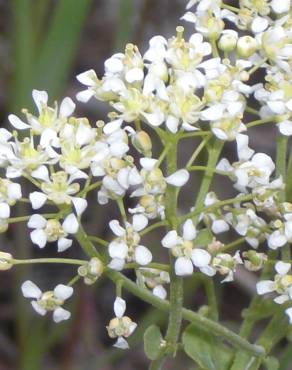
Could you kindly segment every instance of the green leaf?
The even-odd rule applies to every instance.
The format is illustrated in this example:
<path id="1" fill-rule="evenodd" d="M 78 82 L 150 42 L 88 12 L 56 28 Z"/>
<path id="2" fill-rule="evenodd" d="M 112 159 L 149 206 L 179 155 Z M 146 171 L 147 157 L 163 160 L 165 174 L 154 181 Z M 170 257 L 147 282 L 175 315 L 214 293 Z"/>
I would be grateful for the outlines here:
<path id="1" fill-rule="evenodd" d="M 265 368 L 268 370 L 278 370 L 280 365 L 279 366 L 279 362 L 277 358 L 273 357 L 267 357 L 267 358 L 264 362 Z"/>
<path id="2" fill-rule="evenodd" d="M 201 230 L 198 234 L 194 242 L 196 246 L 205 246 L 212 242 L 213 237 L 212 234 L 208 228 Z"/>
<path id="3" fill-rule="evenodd" d="M 226 347 L 218 342 L 214 337 L 210 335 L 205 331 L 192 324 L 187 327 L 183 334 L 182 340 L 186 354 L 195 361 L 198 365 L 204 369 L 209 370 L 226 370 L 230 367 L 232 360 L 232 352 Z"/>
<path id="4" fill-rule="evenodd" d="M 150 325 L 147 329 L 144 334 L 144 350 L 146 355 L 150 360 L 154 360 L 158 358 L 159 354 L 161 353 L 161 349 L 160 345 L 161 345 L 162 336 L 159 327 L 155 325 Z"/>

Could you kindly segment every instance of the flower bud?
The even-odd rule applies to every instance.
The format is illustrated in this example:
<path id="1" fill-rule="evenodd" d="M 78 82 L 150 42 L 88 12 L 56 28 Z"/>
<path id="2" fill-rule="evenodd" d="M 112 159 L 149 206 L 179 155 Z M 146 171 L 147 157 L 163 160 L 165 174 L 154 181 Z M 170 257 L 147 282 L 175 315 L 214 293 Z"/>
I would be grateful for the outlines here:
<path id="1" fill-rule="evenodd" d="M 220 49 L 225 52 L 229 52 L 235 49 L 237 43 L 238 37 L 238 35 L 236 31 L 232 30 L 226 30 L 222 32 L 222 35 L 219 41 L 218 45 L 219 49 Z"/>
<path id="2" fill-rule="evenodd" d="M 135 147 L 137 151 L 147 157 L 151 157 L 152 143 L 149 135 L 144 131 L 140 131 L 138 132 L 132 136 L 132 143 L 134 147 Z"/>
<path id="3" fill-rule="evenodd" d="M 0 271 L 2 271 L 9 270 L 13 265 L 12 260 L 13 262 L 13 258 L 11 254 L 3 252 L 0 252 Z"/>
<path id="4" fill-rule="evenodd" d="M 95 283 L 97 279 L 101 276 L 104 270 L 104 267 L 102 263 L 97 257 L 93 257 L 87 264 L 83 265 L 78 268 L 78 275 L 84 278 L 84 283 L 88 285 L 91 285 Z"/>
<path id="5" fill-rule="evenodd" d="M 263 267 L 267 260 L 267 255 L 263 253 L 259 253 L 253 250 L 248 250 L 250 251 L 243 252 L 244 261 L 244 265 L 248 271 L 258 271 L 263 268 Z"/>
<path id="6" fill-rule="evenodd" d="M 258 43 L 255 38 L 254 38 L 250 36 L 242 36 L 244 37 L 240 37 L 237 43 L 237 52 L 240 57 L 248 58 L 255 53 L 258 48 Z"/>

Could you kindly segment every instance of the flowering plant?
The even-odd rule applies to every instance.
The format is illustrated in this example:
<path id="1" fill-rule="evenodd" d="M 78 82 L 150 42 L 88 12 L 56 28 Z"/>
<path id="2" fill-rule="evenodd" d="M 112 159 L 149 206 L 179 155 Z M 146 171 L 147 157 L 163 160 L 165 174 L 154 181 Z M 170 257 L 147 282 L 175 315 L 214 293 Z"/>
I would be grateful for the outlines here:
<path id="1" fill-rule="evenodd" d="M 105 61 L 105 74 L 99 79 L 93 70 L 83 72 L 76 77 L 86 87 L 76 95 L 79 102 L 86 103 L 91 99 L 107 102 L 110 109 L 107 122 L 99 120 L 92 125 L 87 118 L 74 118 L 75 104 L 68 96 L 59 104 L 49 105 L 46 91 L 33 90 L 32 96 L 37 108 L 36 115 L 24 110 L 24 119 L 12 114 L 8 118 L 14 130 L 0 129 L 0 164 L 2 171 L 0 182 L 0 230 L 5 233 L 12 223 L 27 222 L 32 243 L 41 249 L 57 241 L 57 254 L 71 248 L 75 239 L 85 254 L 85 259 L 61 258 L 18 259 L 7 251 L 0 251 L 0 270 L 8 270 L 17 265 L 31 263 L 63 263 L 77 266 L 75 275 L 71 281 L 44 292 L 30 280 L 23 282 L 21 289 L 24 297 L 30 298 L 33 309 L 41 316 L 52 310 L 55 323 L 70 319 L 70 312 L 62 307 L 73 294 L 73 286 L 81 278 L 86 285 L 93 285 L 101 276 L 110 279 L 117 286 L 113 307 L 115 315 L 106 327 L 110 338 L 115 338 L 114 346 L 125 350 L 129 346 L 127 339 L 138 325 L 127 316 L 123 290 L 128 291 L 142 300 L 169 314 L 169 323 L 164 336 L 156 325 L 151 325 L 144 334 L 145 352 L 151 361 L 150 370 L 161 369 L 167 357 L 183 350 L 200 368 L 226 370 L 259 369 L 262 364 L 268 369 L 277 368 L 277 360 L 269 354 L 280 340 L 288 336 L 292 315 L 291 245 L 292 241 L 292 155 L 288 161 L 289 138 L 292 134 L 292 92 L 291 88 L 292 38 L 290 0 L 272 1 L 240 0 L 237 8 L 218 0 L 190 0 L 183 18 L 196 30 L 186 39 L 184 27 L 177 26 L 176 35 L 167 40 L 159 35 L 150 40 L 148 50 L 142 55 L 135 45 L 127 44 L 124 53 L 117 53 Z M 233 281 L 237 270 L 242 268 L 257 273 L 256 295 L 243 315 L 243 324 L 239 335 L 220 323 L 214 280 L 219 278 L 223 284 Z M 89 235 L 81 223 L 88 207 L 104 206 L 110 202 L 116 204 L 121 217 L 108 222 L 113 237 L 108 242 L 97 235 Z M 276 160 L 251 148 L 248 135 L 252 127 L 274 123 L 277 127 Z M 184 308 L 184 280 L 192 274 L 202 280 L 206 292 L 207 304 L 197 312 Z M 232 182 L 237 195 L 223 200 L 210 188 L 215 174 Z M 35 214 L 10 217 L 17 202 L 29 203 Z M 195 147 L 186 163 L 180 163 L 179 151 L 186 141 L 194 141 Z M 144 245 L 143 236 L 157 229 L 161 230 L 160 245 Z M 220 156 L 227 141 L 236 146 L 237 158 L 231 161 Z M 253 345 L 251 341 L 253 327 L 260 319 L 268 319 L 268 323 Z M 204 174 L 197 194 L 191 191 L 200 171 Z M 180 193 L 185 187 L 189 193 L 187 206 L 180 204 Z M 97 192 L 96 204 L 91 205 L 87 200 L 90 192 Z M 161 151 L 154 156 L 152 144 L 158 138 Z M 197 163 L 203 150 L 209 154 L 206 163 Z M 19 183 L 21 178 L 34 187 L 29 191 Z M 136 277 L 134 281 L 125 276 L 126 270 L 133 270 Z M 223 235 L 232 230 L 234 239 L 227 242 Z M 256 82 L 253 78 L 259 69 L 265 74 Z M 41 213 L 44 207 L 54 210 L 49 213 Z M 183 319 L 191 324 L 182 330 Z M 134 205 L 128 208 L 128 198 L 133 199 Z"/>

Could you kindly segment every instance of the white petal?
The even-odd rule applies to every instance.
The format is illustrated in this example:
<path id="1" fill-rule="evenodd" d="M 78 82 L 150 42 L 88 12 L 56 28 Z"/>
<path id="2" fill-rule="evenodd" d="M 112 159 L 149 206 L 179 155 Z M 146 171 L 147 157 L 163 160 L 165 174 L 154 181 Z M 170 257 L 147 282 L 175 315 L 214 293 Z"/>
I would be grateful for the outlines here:
<path id="1" fill-rule="evenodd" d="M 286 120 L 278 124 L 279 130 L 280 131 L 282 135 L 288 136 L 292 136 L 292 121 Z"/>
<path id="2" fill-rule="evenodd" d="M 76 94 L 76 99 L 81 102 L 83 103 L 87 103 L 95 94 L 96 93 L 92 90 L 89 89 L 85 90 L 84 90 Z"/>
<path id="3" fill-rule="evenodd" d="M 83 198 L 76 197 L 72 197 L 72 202 L 76 211 L 77 215 L 79 216 L 84 212 L 87 207 L 87 200 Z"/>
<path id="4" fill-rule="evenodd" d="M 104 63 L 105 69 L 107 72 L 116 73 L 120 72 L 122 71 L 124 67 L 123 63 L 118 57 L 114 56 L 110 57 L 112 58 L 107 59 Z"/>
<path id="5" fill-rule="evenodd" d="M 126 72 L 125 78 L 128 83 L 132 83 L 136 81 L 140 81 L 143 80 L 144 76 L 143 70 L 140 68 L 136 68 L 138 67 L 130 69 L 127 73 Z"/>
<path id="6" fill-rule="evenodd" d="M 189 179 L 190 176 L 188 171 L 184 169 L 180 169 L 182 170 L 179 170 L 174 173 L 166 178 L 165 179 L 168 184 L 178 187 L 181 187 L 186 184 Z"/>
<path id="7" fill-rule="evenodd" d="M 124 300 L 120 297 L 116 297 L 115 301 L 114 302 L 114 312 L 116 316 L 116 317 L 120 318 L 123 317 L 124 314 L 126 310 L 126 304 L 125 300 Z"/>
<path id="8" fill-rule="evenodd" d="M 263 295 L 267 293 L 273 292 L 275 290 L 274 283 L 273 281 L 269 280 L 263 280 L 265 281 L 261 281 L 256 284 L 257 293 L 260 295 Z"/>
<path id="9" fill-rule="evenodd" d="M 275 270 L 276 270 L 278 274 L 282 275 L 286 275 L 289 271 L 291 267 L 291 264 L 290 263 L 286 263 L 281 261 L 278 261 L 275 265 Z"/>
<path id="10" fill-rule="evenodd" d="M 29 228 L 39 229 L 44 228 L 46 227 L 47 221 L 43 216 L 38 214 L 35 214 L 30 217 L 30 218 L 27 225 L 28 225 Z"/>
<path id="11" fill-rule="evenodd" d="M 54 296 L 59 299 L 64 300 L 62 301 L 66 300 L 72 296 L 73 292 L 73 288 L 69 286 L 61 284 L 58 284 L 54 289 Z"/>
<path id="12" fill-rule="evenodd" d="M 38 299 L 41 297 L 42 293 L 38 286 L 31 281 L 29 279 L 22 284 L 21 289 L 24 297 L 27 298 L 33 298 Z"/>
<path id="13" fill-rule="evenodd" d="M 285 110 L 285 106 L 284 102 L 280 101 L 267 101 L 267 104 L 268 106 L 272 111 L 273 112 L 277 114 L 284 114 L 286 109 Z"/>
<path id="14" fill-rule="evenodd" d="M 37 107 L 39 112 L 41 111 L 42 106 L 46 106 L 48 101 L 48 95 L 46 91 L 33 90 L 32 92 L 32 96 L 35 103 Z"/>
<path id="15" fill-rule="evenodd" d="M 10 114 L 8 117 L 8 119 L 12 126 L 18 130 L 22 130 L 30 128 L 30 125 L 29 125 L 24 122 L 19 118 L 15 115 L 14 114 Z"/>
<path id="16" fill-rule="evenodd" d="M 154 168 L 157 162 L 157 159 L 149 158 L 141 158 L 140 161 L 141 166 L 145 169 L 150 171 L 151 170 Z"/>
<path id="17" fill-rule="evenodd" d="M 30 192 L 29 198 L 33 209 L 35 210 L 41 208 L 45 203 L 47 199 L 47 197 L 44 193 L 36 191 L 31 193 Z"/>
<path id="18" fill-rule="evenodd" d="M 53 318 L 54 322 L 58 323 L 62 321 L 67 320 L 71 317 L 71 313 L 70 312 L 66 310 L 61 307 L 57 307 L 53 312 Z"/>
<path id="19" fill-rule="evenodd" d="M 114 258 L 113 258 L 108 265 L 109 268 L 117 271 L 121 271 L 123 268 L 125 264 L 125 260 L 124 259 Z"/>
<path id="20" fill-rule="evenodd" d="M 134 230 L 138 232 L 142 230 L 148 225 L 148 221 L 147 217 L 141 214 L 137 215 L 139 214 L 133 216 L 133 222 L 132 222 Z"/>
<path id="21" fill-rule="evenodd" d="M 10 217 L 10 207 L 7 203 L 1 202 L 0 205 L 0 219 L 6 219 Z"/>
<path id="22" fill-rule="evenodd" d="M 78 81 L 87 86 L 91 86 L 91 87 L 95 86 L 96 82 L 95 81 L 97 80 L 97 76 L 94 70 L 92 69 L 89 70 L 84 72 L 77 75 L 76 77 Z"/>
<path id="23" fill-rule="evenodd" d="M 271 5 L 272 8 L 275 13 L 280 14 L 286 12 L 288 12 L 290 8 L 290 0 L 284 0 L 278 1 L 280 0 L 272 0 Z"/>
<path id="24" fill-rule="evenodd" d="M 165 235 L 161 242 L 163 247 L 168 248 L 172 248 L 176 246 L 178 241 L 178 236 L 176 231 L 175 230 L 171 230 Z"/>
<path id="25" fill-rule="evenodd" d="M 275 298 L 274 297 L 274 302 L 278 304 L 282 304 L 288 301 L 289 300 L 289 296 L 286 294 L 284 294 L 279 296 Z"/>
<path id="26" fill-rule="evenodd" d="M 31 239 L 33 243 L 39 246 L 39 248 L 44 248 L 47 242 L 47 238 L 46 234 L 43 229 L 34 229 L 30 234 Z"/>
<path id="27" fill-rule="evenodd" d="M 124 260 L 126 257 L 128 252 L 128 248 L 126 244 L 122 242 L 120 242 L 112 241 L 109 245 L 109 254 L 111 258 L 116 258 Z"/>
<path id="28" fill-rule="evenodd" d="M 180 257 L 176 259 L 175 264 L 175 271 L 176 275 L 180 276 L 184 276 L 191 275 L 193 272 L 193 265 L 190 259 L 186 257 Z"/>
<path id="29" fill-rule="evenodd" d="M 76 106 L 74 102 L 73 102 L 71 98 L 67 97 L 63 99 L 60 106 L 60 117 L 66 117 L 64 118 L 71 116 L 74 111 Z"/>
<path id="30" fill-rule="evenodd" d="M 44 308 L 40 306 L 40 304 L 36 301 L 32 301 L 31 304 L 33 308 L 39 315 L 44 316 L 47 312 Z"/>
<path id="31" fill-rule="evenodd" d="M 143 266 L 149 264 L 152 260 L 152 253 L 144 246 L 140 245 L 135 248 L 135 260 L 138 264 Z"/>
<path id="32" fill-rule="evenodd" d="M 262 32 L 267 28 L 269 24 L 268 20 L 262 17 L 258 16 L 259 17 L 254 18 L 252 22 L 251 27 L 252 32 L 257 33 Z"/>
<path id="33" fill-rule="evenodd" d="M 44 165 L 42 165 L 38 167 L 38 168 L 31 172 L 32 177 L 42 180 L 46 182 L 49 182 L 49 173 L 48 168 Z"/>
<path id="34" fill-rule="evenodd" d="M 287 243 L 287 239 L 285 235 L 283 234 L 278 230 L 275 230 L 268 238 L 268 244 L 269 248 L 274 249 L 276 249 L 283 246 Z"/>
<path id="35" fill-rule="evenodd" d="M 247 135 L 239 134 L 236 137 L 237 149 L 237 153 L 240 160 L 248 160 L 254 154 L 254 150 L 250 149 L 248 146 L 249 141 L 249 137 Z"/>
<path id="36" fill-rule="evenodd" d="M 22 196 L 21 188 L 20 184 L 14 183 L 10 183 L 12 184 L 9 184 L 7 189 L 8 197 L 11 199 L 17 200 L 21 198 Z"/>
<path id="37" fill-rule="evenodd" d="M 209 264 L 211 260 L 211 256 L 206 250 L 198 248 L 197 248 L 193 250 L 191 256 L 192 261 L 195 266 L 201 268 L 199 267 L 204 267 L 208 265 Z"/>
<path id="38" fill-rule="evenodd" d="M 103 128 L 103 132 L 107 135 L 109 135 L 121 128 L 123 121 L 120 117 L 119 119 L 114 120 L 106 124 Z"/>
<path id="39" fill-rule="evenodd" d="M 201 119 L 211 121 L 220 120 L 222 117 L 224 109 L 223 105 L 219 104 L 215 104 L 217 105 L 214 105 L 201 112 Z"/>
<path id="40" fill-rule="evenodd" d="M 212 224 L 212 232 L 216 234 L 222 233 L 227 231 L 229 230 L 229 226 L 227 222 L 223 220 L 214 220 Z"/>
<path id="41" fill-rule="evenodd" d="M 285 310 L 286 315 L 287 314 L 289 318 L 289 323 L 292 324 L 292 307 L 291 307 Z"/>
<path id="42" fill-rule="evenodd" d="M 196 238 L 197 232 L 195 227 L 191 219 L 187 219 L 189 220 L 186 220 L 183 226 L 183 239 L 188 240 L 192 240 Z"/>
<path id="43" fill-rule="evenodd" d="M 116 342 L 113 346 L 120 349 L 129 349 L 129 346 L 127 341 L 122 337 L 118 337 L 117 341 Z"/>
<path id="44" fill-rule="evenodd" d="M 62 252 L 66 250 L 71 247 L 71 246 L 73 242 L 72 240 L 64 237 L 61 237 L 58 241 L 57 246 L 58 244 L 58 252 Z"/>
<path id="45" fill-rule="evenodd" d="M 157 285 L 153 290 L 153 294 L 161 299 L 166 299 L 167 295 L 167 291 L 165 289 L 162 285 Z"/>
<path id="46" fill-rule="evenodd" d="M 74 234 L 78 231 L 79 225 L 78 221 L 76 217 L 73 213 L 72 213 L 68 215 L 63 222 L 62 227 L 65 232 L 69 234 Z"/>
<path id="47" fill-rule="evenodd" d="M 114 234 L 119 237 L 121 237 L 125 235 L 125 229 L 122 227 L 120 225 L 118 220 L 112 220 L 109 222 L 109 226 Z"/>

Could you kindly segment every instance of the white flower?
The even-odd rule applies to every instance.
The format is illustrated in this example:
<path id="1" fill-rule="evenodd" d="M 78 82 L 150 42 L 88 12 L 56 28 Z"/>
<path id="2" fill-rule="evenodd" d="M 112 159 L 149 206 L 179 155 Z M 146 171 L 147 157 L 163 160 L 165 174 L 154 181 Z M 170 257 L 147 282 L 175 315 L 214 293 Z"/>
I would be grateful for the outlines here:
<path id="1" fill-rule="evenodd" d="M 291 264 L 279 261 L 275 265 L 275 269 L 277 273 L 275 276 L 274 280 L 263 280 L 257 283 L 257 291 L 259 295 L 262 295 L 273 292 L 275 291 L 278 295 L 274 300 L 277 304 L 282 304 L 292 298 L 292 275 L 288 274 L 291 268 Z"/>
<path id="2" fill-rule="evenodd" d="M 73 195 L 79 191 L 80 187 L 77 182 L 73 183 L 73 181 L 77 179 L 84 178 L 82 174 L 76 173 L 70 176 L 64 171 L 59 171 L 54 173 L 49 177 L 47 168 L 43 166 L 42 176 L 40 176 L 43 181 L 41 187 L 43 192 L 36 191 L 30 194 L 30 200 L 32 204 L 33 209 L 38 209 L 42 207 L 45 203 L 47 199 L 58 205 L 67 204 L 73 204 L 77 214 L 79 216 L 84 212 L 87 206 L 87 202 L 86 199 L 79 197 Z"/>
<path id="3" fill-rule="evenodd" d="M 71 212 L 64 220 L 62 224 L 56 219 L 52 219 L 46 220 L 42 215 L 36 214 L 31 216 L 28 222 L 28 227 L 34 229 L 30 234 L 31 239 L 33 243 L 37 245 L 41 248 L 44 248 L 47 242 L 53 242 L 57 241 L 58 248 L 58 252 L 62 252 L 69 248 L 72 244 L 72 240 L 67 238 L 68 234 L 74 234 L 78 231 L 79 225 L 75 215 Z"/>
<path id="4" fill-rule="evenodd" d="M 133 333 L 137 326 L 137 324 L 133 322 L 130 318 L 124 315 L 126 308 L 126 303 L 121 297 L 116 297 L 114 304 L 114 312 L 116 317 L 112 319 L 107 327 L 108 334 L 112 338 L 117 338 L 117 342 L 113 346 L 122 349 L 128 349 L 129 347 L 127 340 L 124 338 L 127 338 Z"/>
<path id="5" fill-rule="evenodd" d="M 142 245 L 140 245 L 140 237 L 139 232 L 145 228 L 148 224 L 148 220 L 145 216 L 136 214 L 133 218 L 132 224 L 126 222 L 125 228 L 120 225 L 118 220 L 114 220 L 110 221 L 109 225 L 116 237 L 109 245 L 109 254 L 112 259 L 109 265 L 109 267 L 114 269 L 121 270 L 123 267 L 126 261 L 129 262 L 133 261 L 143 266 L 149 264 L 152 260 L 152 254 L 149 249 Z"/>
<path id="6" fill-rule="evenodd" d="M 209 265 L 211 261 L 211 255 L 205 250 L 201 248 L 195 247 L 193 241 L 195 240 L 197 233 L 196 229 L 191 219 L 187 219 L 183 225 L 183 237 L 178 236 L 177 232 L 174 230 L 169 231 L 164 237 L 161 242 L 163 247 L 171 249 L 172 253 L 176 258 L 175 265 L 175 269 L 176 275 L 181 276 L 191 275 L 193 272 L 193 265 L 198 268 L 202 272 L 210 276 L 214 275 L 215 271 Z"/>
<path id="7" fill-rule="evenodd" d="M 43 316 L 49 311 L 53 311 L 53 320 L 58 323 L 64 320 L 68 320 L 71 316 L 70 312 L 66 310 L 61 307 L 64 303 L 64 301 L 71 297 L 73 293 L 73 288 L 62 284 L 57 285 L 53 291 L 47 291 L 43 293 L 38 287 L 38 286 L 31 281 L 27 280 L 21 285 L 22 292 L 25 298 L 34 298 L 31 302 L 32 306 L 37 313 Z"/>

